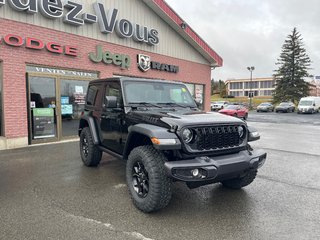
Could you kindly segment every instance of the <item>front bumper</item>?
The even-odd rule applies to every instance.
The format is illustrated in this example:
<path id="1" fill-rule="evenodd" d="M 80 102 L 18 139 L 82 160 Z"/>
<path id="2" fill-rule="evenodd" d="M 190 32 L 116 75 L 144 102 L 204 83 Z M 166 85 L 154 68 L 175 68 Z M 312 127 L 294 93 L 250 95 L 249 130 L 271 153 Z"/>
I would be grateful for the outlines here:
<path id="1" fill-rule="evenodd" d="M 313 111 L 313 109 L 311 108 L 299 108 L 298 111 L 300 113 L 312 113 Z"/>
<path id="2" fill-rule="evenodd" d="M 270 111 L 271 110 L 273 109 L 265 108 L 257 108 L 257 111 L 266 112 Z"/>
<path id="3" fill-rule="evenodd" d="M 212 109 L 210 110 L 214 111 L 218 111 L 224 108 L 223 107 L 223 106 L 218 107 L 220 106 L 215 106 L 210 108 Z"/>
<path id="4" fill-rule="evenodd" d="M 249 152 L 248 150 L 245 150 L 235 154 L 230 154 L 221 156 L 207 157 L 197 157 L 193 159 L 189 160 L 173 161 L 165 163 L 165 167 L 168 175 L 174 179 L 186 182 L 209 181 L 214 182 L 218 182 L 223 180 L 230 179 L 240 176 L 248 171 L 253 169 L 257 169 L 263 165 L 266 159 L 267 154 L 262 150 L 254 150 Z"/>

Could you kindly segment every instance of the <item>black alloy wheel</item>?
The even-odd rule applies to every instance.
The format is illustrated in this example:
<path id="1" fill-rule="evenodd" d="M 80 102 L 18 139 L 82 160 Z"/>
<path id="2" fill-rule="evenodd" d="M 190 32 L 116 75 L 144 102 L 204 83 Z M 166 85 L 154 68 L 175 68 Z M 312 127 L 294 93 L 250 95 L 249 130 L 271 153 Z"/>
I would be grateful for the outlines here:
<path id="1" fill-rule="evenodd" d="M 89 146 L 88 141 L 86 136 L 84 136 L 81 142 L 82 143 L 81 145 L 81 149 L 83 154 L 85 158 L 87 158 L 89 153 Z"/>
<path id="2" fill-rule="evenodd" d="M 138 161 L 133 165 L 132 172 L 132 185 L 134 190 L 137 194 L 139 197 L 144 198 L 148 195 L 149 191 L 149 180 L 148 173 L 145 168 L 142 162 Z"/>
<path id="3" fill-rule="evenodd" d="M 159 210 L 165 207 L 169 204 L 172 194 L 172 187 L 171 189 L 172 180 L 168 177 L 164 166 L 167 159 L 161 151 L 157 150 L 150 145 L 145 146 L 140 146 L 133 149 L 129 154 L 126 166 L 126 180 L 129 192 L 135 206 L 141 211 L 149 213 Z"/>
<path id="4" fill-rule="evenodd" d="M 89 167 L 93 167 L 97 166 L 100 162 L 102 157 L 102 152 L 94 143 L 89 127 L 85 127 L 81 132 L 80 137 L 80 152 L 81 158 L 84 164 Z"/>

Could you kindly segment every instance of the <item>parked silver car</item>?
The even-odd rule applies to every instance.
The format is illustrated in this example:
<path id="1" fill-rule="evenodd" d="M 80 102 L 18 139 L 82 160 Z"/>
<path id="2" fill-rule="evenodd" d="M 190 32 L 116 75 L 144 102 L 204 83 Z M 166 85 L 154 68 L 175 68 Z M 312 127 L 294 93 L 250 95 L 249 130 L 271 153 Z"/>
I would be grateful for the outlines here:
<path id="1" fill-rule="evenodd" d="M 275 107 L 274 106 L 274 105 L 268 102 L 264 102 L 266 103 L 260 103 L 262 104 L 258 105 L 257 110 L 257 112 L 269 112 L 269 111 L 273 112 Z"/>
<path id="2" fill-rule="evenodd" d="M 291 102 L 281 102 L 277 107 L 276 105 L 275 112 L 294 112 L 295 110 L 295 105 Z"/>

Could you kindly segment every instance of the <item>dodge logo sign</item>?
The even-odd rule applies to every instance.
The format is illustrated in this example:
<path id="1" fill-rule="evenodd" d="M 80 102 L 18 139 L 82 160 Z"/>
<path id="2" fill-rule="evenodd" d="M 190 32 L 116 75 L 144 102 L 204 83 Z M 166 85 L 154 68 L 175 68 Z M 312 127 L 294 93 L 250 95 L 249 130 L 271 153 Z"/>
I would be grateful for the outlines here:
<path id="1" fill-rule="evenodd" d="M 149 70 L 150 68 L 151 60 L 150 62 L 150 57 L 146 55 L 142 54 L 138 54 L 138 66 L 140 70 L 144 71 L 144 72 Z"/>

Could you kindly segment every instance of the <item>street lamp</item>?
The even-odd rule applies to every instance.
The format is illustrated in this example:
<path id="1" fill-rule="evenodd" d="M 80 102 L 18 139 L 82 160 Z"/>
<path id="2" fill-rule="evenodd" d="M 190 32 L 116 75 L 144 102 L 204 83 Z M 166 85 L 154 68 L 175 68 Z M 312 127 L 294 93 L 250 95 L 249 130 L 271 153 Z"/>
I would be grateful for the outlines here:
<path id="1" fill-rule="evenodd" d="M 250 102 L 249 104 L 249 108 L 251 111 L 252 107 L 252 100 L 253 96 L 252 89 L 252 73 L 255 69 L 255 67 L 253 66 L 249 67 L 246 68 L 250 71 L 250 91 L 248 95 L 249 95 Z"/>

